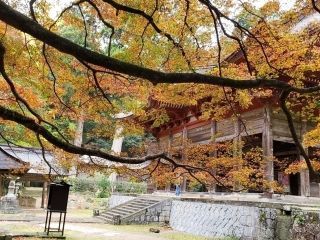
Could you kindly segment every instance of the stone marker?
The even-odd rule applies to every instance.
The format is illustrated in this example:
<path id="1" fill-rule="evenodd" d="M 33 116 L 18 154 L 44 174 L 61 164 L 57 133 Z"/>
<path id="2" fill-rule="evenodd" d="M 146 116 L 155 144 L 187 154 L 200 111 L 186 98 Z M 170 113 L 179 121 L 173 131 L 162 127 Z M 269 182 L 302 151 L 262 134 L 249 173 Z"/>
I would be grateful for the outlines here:
<path id="1" fill-rule="evenodd" d="M 160 233 L 160 230 L 155 228 L 150 228 L 149 231 L 155 233 Z"/>

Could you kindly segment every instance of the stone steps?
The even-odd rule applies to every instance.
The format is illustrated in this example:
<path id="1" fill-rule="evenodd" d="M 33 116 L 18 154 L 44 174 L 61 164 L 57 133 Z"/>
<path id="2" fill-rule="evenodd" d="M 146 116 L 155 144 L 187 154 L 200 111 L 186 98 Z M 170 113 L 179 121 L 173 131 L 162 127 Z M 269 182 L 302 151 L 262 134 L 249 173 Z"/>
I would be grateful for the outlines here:
<path id="1" fill-rule="evenodd" d="M 162 198 L 156 198 L 148 196 L 141 196 L 143 197 L 138 197 L 134 199 L 119 205 L 101 213 L 98 217 L 102 219 L 108 223 L 115 224 L 120 224 L 125 222 L 129 217 L 142 215 L 146 212 L 148 208 L 153 207 L 159 204 L 166 199 Z"/>

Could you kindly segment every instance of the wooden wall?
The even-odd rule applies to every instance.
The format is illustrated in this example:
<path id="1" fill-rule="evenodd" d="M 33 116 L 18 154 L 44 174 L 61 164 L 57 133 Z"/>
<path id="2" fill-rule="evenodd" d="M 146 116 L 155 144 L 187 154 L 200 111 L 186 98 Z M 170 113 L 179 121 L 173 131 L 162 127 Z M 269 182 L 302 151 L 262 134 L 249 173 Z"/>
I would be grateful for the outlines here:
<path id="1" fill-rule="evenodd" d="M 187 124 L 185 128 L 186 133 L 186 137 L 194 143 L 208 143 L 211 141 L 221 142 L 233 139 L 240 134 L 240 136 L 255 135 L 263 132 L 264 126 L 264 108 L 260 108 L 247 112 L 241 114 L 241 120 L 232 117 L 219 121 L 215 123 L 211 121 L 203 121 L 193 120 L 193 122 Z M 270 109 L 271 127 L 273 140 L 288 142 L 293 142 L 285 116 L 282 112 L 276 112 L 275 109 Z M 173 147 L 181 146 L 183 137 L 183 128 L 179 132 L 175 132 L 169 136 L 164 136 L 159 139 L 160 146 L 166 149 L 169 145 Z M 302 130 L 301 126 L 302 125 L 296 122 L 295 125 L 299 137 Z M 240 133 L 237 129 L 237 123 L 240 128 Z M 306 127 L 310 130 L 310 124 Z"/>
<path id="2" fill-rule="evenodd" d="M 189 129 L 187 127 L 187 138 L 191 140 L 194 143 L 206 143 L 210 141 L 212 137 L 211 132 L 211 122 L 201 126 Z"/>
<path id="3" fill-rule="evenodd" d="M 0 175 L 0 197 L 4 195 L 4 185 L 3 176 Z"/>
<path id="4" fill-rule="evenodd" d="M 282 111 L 277 111 L 273 110 L 272 112 L 271 110 L 271 122 L 272 126 L 273 140 L 275 140 L 285 142 L 293 143 L 293 139 L 292 139 L 290 130 L 289 129 L 286 117 Z M 297 122 L 294 123 L 295 127 L 298 137 L 301 137 L 301 130 L 302 132 L 301 124 Z"/>

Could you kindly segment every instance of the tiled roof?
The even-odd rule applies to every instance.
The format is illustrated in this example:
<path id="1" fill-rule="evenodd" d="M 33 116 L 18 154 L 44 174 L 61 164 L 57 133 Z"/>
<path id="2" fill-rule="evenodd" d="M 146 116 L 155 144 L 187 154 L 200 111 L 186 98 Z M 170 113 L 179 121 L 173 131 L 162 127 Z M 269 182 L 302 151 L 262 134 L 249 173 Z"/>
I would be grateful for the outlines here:
<path id="1" fill-rule="evenodd" d="M 27 164 L 28 172 L 30 174 L 49 174 L 50 170 L 48 165 L 47 165 L 46 161 L 49 162 L 52 167 L 62 175 L 66 175 L 65 170 L 61 168 L 51 152 L 47 151 L 43 153 L 41 149 L 35 148 L 8 146 L 6 145 L 0 145 L 0 171 L 9 167 L 13 167 L 13 169 L 23 166 L 26 167 L 22 164 Z M 5 156 L 1 149 L 5 151 L 9 155 L 12 157 L 11 160 L 6 160 L 11 157 Z M 43 158 L 43 154 L 45 155 L 45 159 Z M 54 172 L 51 173 L 54 174 Z"/>
<path id="2" fill-rule="evenodd" d="M 22 168 L 26 166 L 28 164 L 24 162 L 6 152 L 4 149 L 0 148 L 0 170 L 12 170 Z"/>
<path id="3" fill-rule="evenodd" d="M 41 149 L 36 148 L 32 148 L 24 147 L 26 148 L 12 146 L 10 147 L 6 145 L 0 145 L 0 150 L 1 148 L 19 162 L 28 164 L 28 173 L 35 174 L 49 174 L 50 171 L 49 167 L 46 163 L 46 161 L 48 161 L 52 167 L 53 167 L 61 173 L 59 174 L 65 175 L 65 174 L 61 168 L 60 169 L 56 160 L 51 152 L 47 151 L 44 152 L 45 158 L 44 160 L 43 158 L 43 154 Z M 1 162 L 6 162 L 6 165 L 10 165 L 7 163 L 10 161 L 3 161 L 1 158 L 8 159 L 2 155 L 0 155 L 0 171 L 2 165 Z M 9 162 L 14 166 L 19 165 L 19 163 L 15 163 L 12 161 Z M 0 152 L 1 154 L 1 149 Z"/>

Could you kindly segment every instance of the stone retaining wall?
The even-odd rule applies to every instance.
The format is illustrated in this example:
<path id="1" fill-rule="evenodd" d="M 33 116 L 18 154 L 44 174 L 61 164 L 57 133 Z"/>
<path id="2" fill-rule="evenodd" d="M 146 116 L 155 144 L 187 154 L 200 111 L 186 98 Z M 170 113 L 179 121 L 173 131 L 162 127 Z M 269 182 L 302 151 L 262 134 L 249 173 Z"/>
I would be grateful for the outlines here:
<path id="1" fill-rule="evenodd" d="M 155 223 L 159 222 L 164 223 L 169 223 L 171 208 L 172 203 L 171 199 L 167 199 L 169 200 L 164 201 L 157 205 L 148 209 L 144 214 L 138 216 L 134 216 L 125 223 L 128 223 L 142 224 L 147 223 Z"/>
<path id="2" fill-rule="evenodd" d="M 307 239 L 299 237 L 306 232 L 305 228 L 308 225 L 314 235 L 320 238 L 320 208 L 314 205 L 313 207 L 309 206 L 290 203 L 286 204 L 273 201 L 267 199 L 263 202 L 247 201 L 222 201 L 210 199 L 192 198 L 169 198 L 160 204 L 150 208 L 143 214 L 134 216 L 125 223 L 135 223 L 168 222 L 173 229 L 183 232 L 209 237 L 234 237 L 234 239 L 249 240 L 271 240 Z M 123 196 L 115 195 L 110 198 L 110 203 L 114 205 L 118 205 L 135 197 L 132 196 Z"/>
<path id="3" fill-rule="evenodd" d="M 275 228 L 276 209 L 266 208 L 261 208 L 254 206 L 247 206 L 233 205 L 209 203 L 193 201 L 173 200 L 172 205 L 170 219 L 170 225 L 173 229 L 197 235 L 200 235 L 210 237 L 235 237 L 248 240 L 253 239 L 273 239 Z"/>

